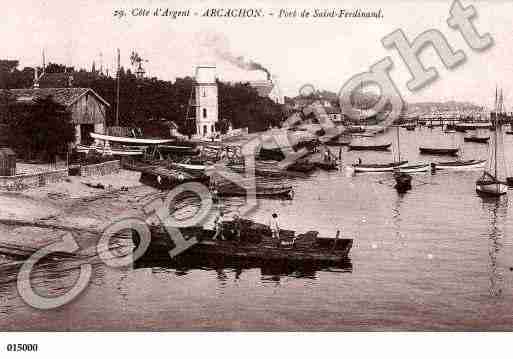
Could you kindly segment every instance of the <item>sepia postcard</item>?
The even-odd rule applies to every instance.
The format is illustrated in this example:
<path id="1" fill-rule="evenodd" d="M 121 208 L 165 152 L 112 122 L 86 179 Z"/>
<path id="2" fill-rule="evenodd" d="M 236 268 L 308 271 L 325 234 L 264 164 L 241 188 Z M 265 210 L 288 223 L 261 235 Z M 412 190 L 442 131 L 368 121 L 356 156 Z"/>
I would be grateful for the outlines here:
<path id="1" fill-rule="evenodd" d="M 440 0 L 403 1 L 259 0 L 251 1 L 89 0 L 21 0 L 6 5 L 0 28 L 4 40 L 0 42 L 0 331 L 12 334 L 23 332 L 124 332 L 127 341 L 131 332 L 507 332 L 513 329 L 513 222 L 512 210 L 513 166 L 513 41 L 511 19 L 513 3 L 506 1 Z M 18 340 L 11 336 L 0 352 L 42 352 L 44 340 Z"/>

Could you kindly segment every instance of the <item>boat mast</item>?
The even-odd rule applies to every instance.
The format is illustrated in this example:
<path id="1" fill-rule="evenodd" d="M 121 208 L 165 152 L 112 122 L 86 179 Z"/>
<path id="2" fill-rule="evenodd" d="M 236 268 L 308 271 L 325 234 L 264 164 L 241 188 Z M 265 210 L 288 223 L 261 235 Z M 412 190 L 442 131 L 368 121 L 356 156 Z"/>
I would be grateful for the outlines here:
<path id="1" fill-rule="evenodd" d="M 117 78 L 116 103 L 116 109 L 115 126 L 119 126 L 119 109 L 120 89 L 120 51 L 118 47 L 117 52 Z"/>
<path id="2" fill-rule="evenodd" d="M 396 125 L 397 135 L 397 146 L 398 158 L 398 162 L 401 162 L 400 151 L 399 133 L 399 126 Z"/>

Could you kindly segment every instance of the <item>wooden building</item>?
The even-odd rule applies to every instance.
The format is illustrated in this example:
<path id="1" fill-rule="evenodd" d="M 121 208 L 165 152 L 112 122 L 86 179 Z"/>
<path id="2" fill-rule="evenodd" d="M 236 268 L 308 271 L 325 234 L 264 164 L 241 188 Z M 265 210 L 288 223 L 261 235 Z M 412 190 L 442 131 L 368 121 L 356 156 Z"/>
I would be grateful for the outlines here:
<path id="1" fill-rule="evenodd" d="M 105 134 L 107 114 L 107 108 L 110 104 L 93 90 L 88 88 L 65 87 L 67 88 L 42 88 L 22 89 L 0 90 L 0 97 L 9 97 L 11 101 L 30 102 L 40 98 L 45 98 L 52 97 L 54 101 L 64 106 L 71 112 L 72 122 L 75 126 L 76 139 L 76 143 L 88 144 L 92 142 L 90 132 Z"/>

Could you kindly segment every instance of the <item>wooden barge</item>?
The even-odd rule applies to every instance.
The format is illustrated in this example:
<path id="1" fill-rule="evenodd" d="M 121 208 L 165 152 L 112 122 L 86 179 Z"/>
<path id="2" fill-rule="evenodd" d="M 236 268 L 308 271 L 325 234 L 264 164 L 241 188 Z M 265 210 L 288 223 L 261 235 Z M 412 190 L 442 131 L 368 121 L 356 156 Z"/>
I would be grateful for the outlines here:
<path id="1" fill-rule="evenodd" d="M 339 265 L 347 261 L 354 239 L 346 238 L 340 238 L 318 237 L 318 232 L 311 231 L 296 236 L 294 231 L 286 230 L 280 230 L 280 238 L 282 242 L 278 243 L 272 239 L 269 227 L 264 225 L 247 220 L 242 220 L 240 237 L 236 237 L 235 225 L 233 221 L 223 222 L 223 232 L 224 240 L 214 239 L 215 231 L 198 227 L 181 228 L 181 232 L 185 239 L 197 238 L 197 243 L 170 260 L 176 262 L 184 262 L 191 258 L 197 259 L 220 258 L 227 260 L 238 260 L 260 264 L 281 262 L 282 263 L 332 265 Z M 152 258 L 170 258 L 168 252 L 175 246 L 162 226 L 151 226 L 151 243 L 146 254 Z"/>

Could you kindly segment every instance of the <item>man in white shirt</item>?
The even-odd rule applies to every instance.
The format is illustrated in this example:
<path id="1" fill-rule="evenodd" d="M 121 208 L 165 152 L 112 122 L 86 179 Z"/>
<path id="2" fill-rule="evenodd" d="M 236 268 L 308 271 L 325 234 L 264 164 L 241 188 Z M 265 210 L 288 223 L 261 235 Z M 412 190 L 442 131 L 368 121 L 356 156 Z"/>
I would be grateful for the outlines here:
<path id="1" fill-rule="evenodd" d="M 270 222 L 270 226 L 272 237 L 272 239 L 277 241 L 277 245 L 280 246 L 279 230 L 280 230 L 278 219 L 278 215 L 275 213 L 273 213 Z"/>

